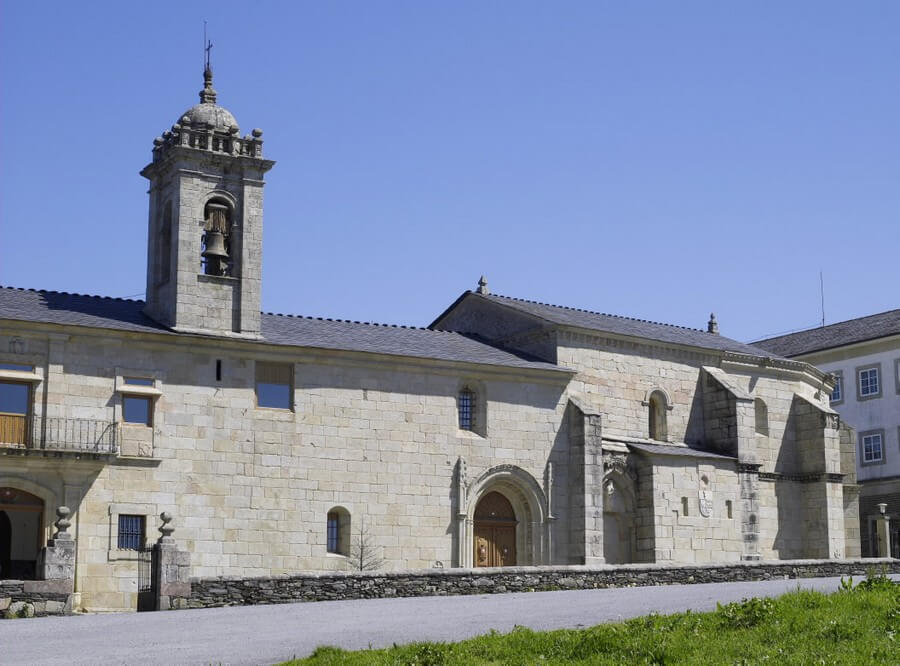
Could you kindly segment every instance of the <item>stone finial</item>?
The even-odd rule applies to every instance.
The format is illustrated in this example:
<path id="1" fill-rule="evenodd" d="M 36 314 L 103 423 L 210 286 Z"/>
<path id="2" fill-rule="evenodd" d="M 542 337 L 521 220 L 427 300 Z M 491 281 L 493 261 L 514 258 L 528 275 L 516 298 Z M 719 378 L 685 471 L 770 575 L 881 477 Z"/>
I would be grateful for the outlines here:
<path id="1" fill-rule="evenodd" d="M 172 534 L 175 528 L 169 524 L 172 520 L 172 514 L 164 510 L 160 515 L 160 519 L 162 520 L 163 524 L 158 528 L 161 535 L 157 543 L 170 543 L 174 541 Z"/>
<path id="2" fill-rule="evenodd" d="M 201 102 L 202 103 L 216 104 L 217 97 L 217 93 L 213 87 L 213 72 L 208 62 L 204 70 L 204 89 L 199 94 Z"/>
<path id="3" fill-rule="evenodd" d="M 719 329 L 717 321 L 714 313 L 711 312 L 707 327 L 707 332 L 718 335 L 719 333 Z"/>
<path id="4" fill-rule="evenodd" d="M 477 293 L 486 295 L 490 293 L 488 289 L 488 284 L 486 279 L 483 274 L 478 281 Z"/>
<path id="5" fill-rule="evenodd" d="M 63 505 L 56 508 L 57 519 L 54 524 L 57 530 L 53 537 L 53 541 L 60 540 L 69 540 L 73 538 L 67 531 L 71 524 L 69 517 L 71 515 L 71 511 L 68 507 Z"/>

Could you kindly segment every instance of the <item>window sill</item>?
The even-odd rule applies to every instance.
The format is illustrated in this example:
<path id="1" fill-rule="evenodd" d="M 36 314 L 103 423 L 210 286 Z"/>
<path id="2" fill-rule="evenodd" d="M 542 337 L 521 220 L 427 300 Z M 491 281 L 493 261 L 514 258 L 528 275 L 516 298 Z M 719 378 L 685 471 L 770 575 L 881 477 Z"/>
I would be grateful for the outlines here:
<path id="1" fill-rule="evenodd" d="M 128 384 L 122 384 L 116 387 L 115 391 L 120 394 L 143 396 L 156 398 L 162 395 L 162 391 L 154 387 Z"/>
<path id="2" fill-rule="evenodd" d="M 0 370 L 0 380 L 11 381 L 34 383 L 39 383 L 43 380 L 41 376 L 34 372 L 30 372 L 14 370 Z"/>

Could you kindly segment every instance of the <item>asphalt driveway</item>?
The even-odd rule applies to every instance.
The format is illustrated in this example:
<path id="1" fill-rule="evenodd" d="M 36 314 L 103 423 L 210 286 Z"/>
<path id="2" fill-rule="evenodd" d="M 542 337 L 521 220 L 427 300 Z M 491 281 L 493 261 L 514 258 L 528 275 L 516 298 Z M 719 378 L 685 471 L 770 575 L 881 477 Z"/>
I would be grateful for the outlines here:
<path id="1" fill-rule="evenodd" d="M 318 645 L 331 645 L 354 649 L 420 641 L 456 641 L 495 630 L 508 633 L 517 624 L 537 629 L 575 628 L 644 615 L 654 611 L 665 614 L 689 609 L 697 611 L 714 610 L 717 604 L 754 596 L 775 596 L 799 587 L 830 592 L 838 590 L 840 578 L 809 579 L 665 586 L 578 591 L 562 591 L 469 596 L 363 600 L 238 607 L 147 613 L 101 614 L 0 621 L 0 664 L 147 664 L 198 663 L 249 664 L 272 663 L 310 654 Z"/>

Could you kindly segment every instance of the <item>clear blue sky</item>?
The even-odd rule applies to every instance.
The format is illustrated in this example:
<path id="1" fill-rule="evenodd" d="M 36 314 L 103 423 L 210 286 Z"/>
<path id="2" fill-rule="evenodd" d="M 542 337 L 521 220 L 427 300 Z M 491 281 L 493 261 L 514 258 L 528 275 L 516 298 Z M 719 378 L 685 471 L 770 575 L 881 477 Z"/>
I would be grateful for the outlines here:
<path id="1" fill-rule="evenodd" d="M 144 296 L 148 184 L 137 173 L 150 160 L 152 140 L 195 103 L 202 84 L 202 21 L 208 20 L 218 101 L 235 114 L 243 132 L 263 128 L 266 156 L 277 161 L 266 186 L 263 309 L 268 311 L 425 326 L 484 272 L 494 293 L 701 328 L 714 309 L 724 334 L 744 341 L 820 322 L 819 271 L 824 270 L 827 323 L 900 307 L 900 36 L 900 2 L 420 2 L 1 2 L 0 25 L 0 284 L 114 296 Z"/>

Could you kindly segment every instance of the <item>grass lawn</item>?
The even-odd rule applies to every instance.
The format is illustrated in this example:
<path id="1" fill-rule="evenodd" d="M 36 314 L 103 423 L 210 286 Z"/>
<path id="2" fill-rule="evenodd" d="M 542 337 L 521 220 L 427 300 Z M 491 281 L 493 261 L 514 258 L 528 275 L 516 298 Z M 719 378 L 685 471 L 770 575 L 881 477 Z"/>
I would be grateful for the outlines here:
<path id="1" fill-rule="evenodd" d="M 774 599 L 757 598 L 720 606 L 716 612 L 700 613 L 688 612 L 665 616 L 653 615 L 613 624 L 603 624 L 587 629 L 537 632 L 521 627 L 507 634 L 492 633 L 458 643 L 418 643 L 386 649 L 352 652 L 321 646 L 307 659 L 292 661 L 287 664 L 389 664 L 394 665 L 583 663 L 602 664 L 900 664 L 900 585 L 883 576 L 874 576 L 852 588 L 846 583 L 839 592 L 828 595 L 812 591 L 799 590 Z"/>

